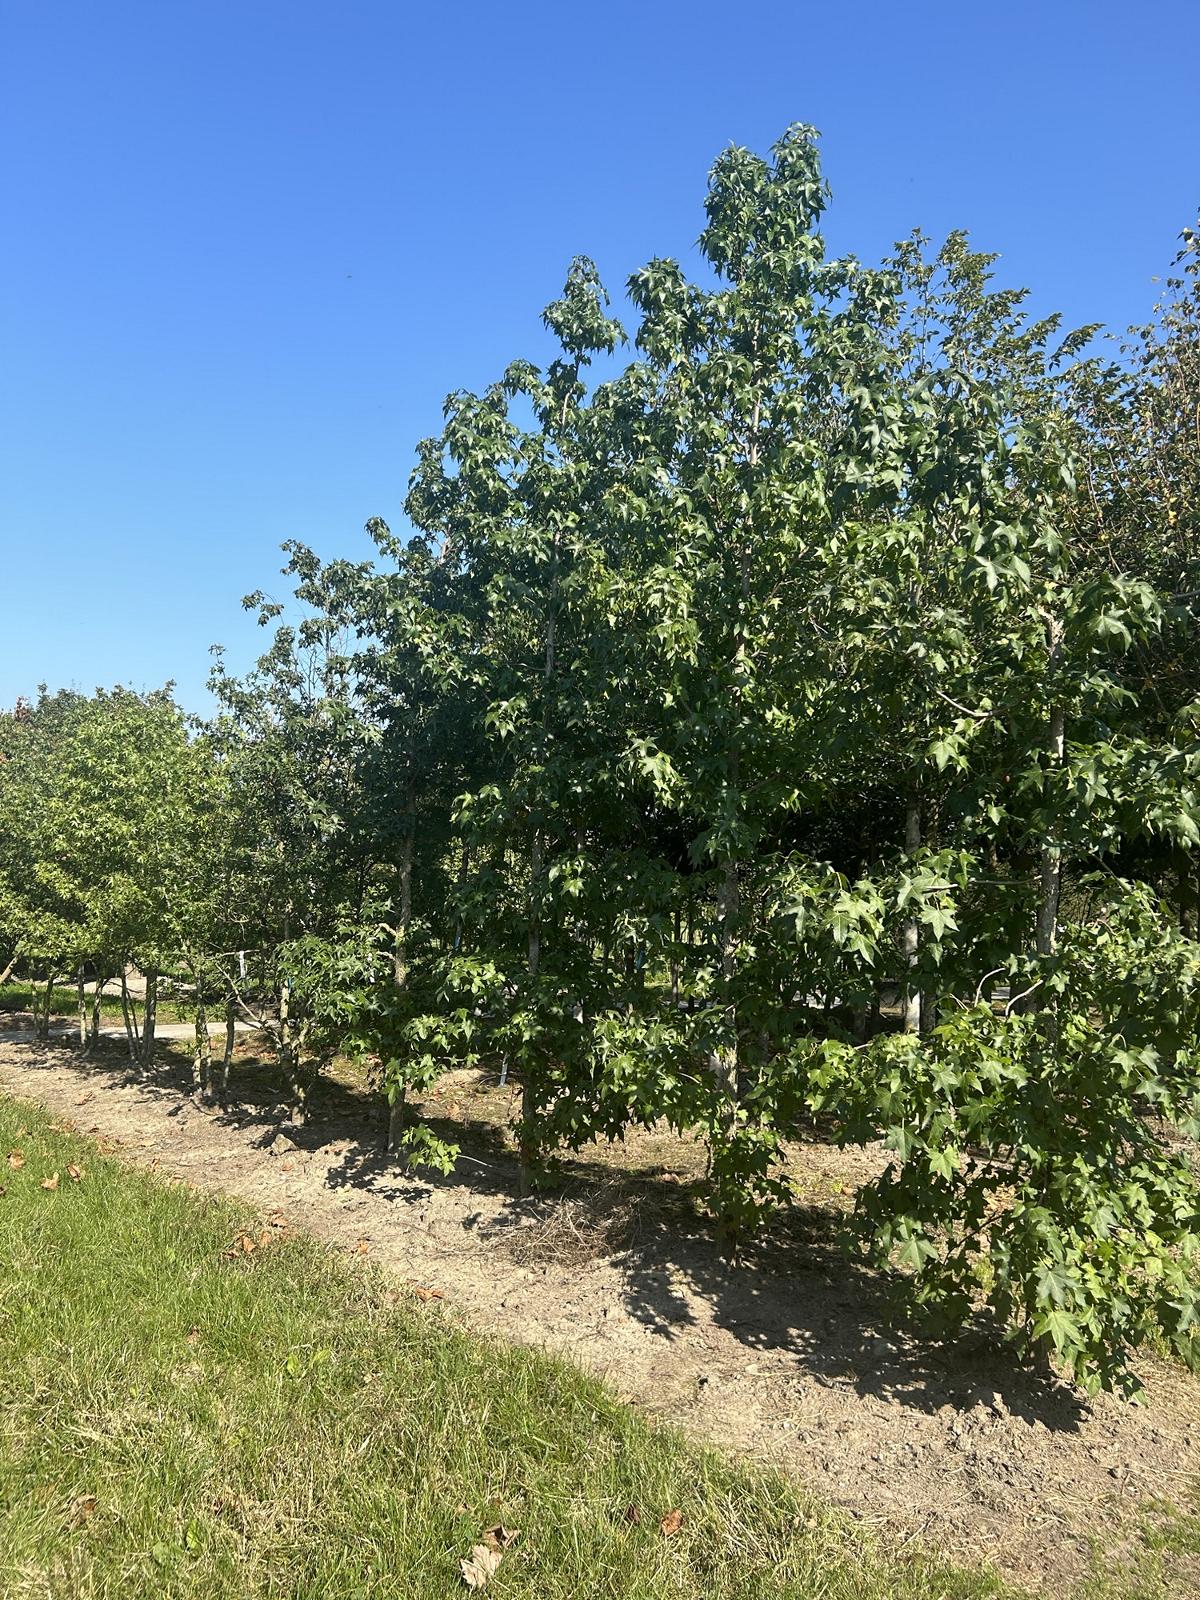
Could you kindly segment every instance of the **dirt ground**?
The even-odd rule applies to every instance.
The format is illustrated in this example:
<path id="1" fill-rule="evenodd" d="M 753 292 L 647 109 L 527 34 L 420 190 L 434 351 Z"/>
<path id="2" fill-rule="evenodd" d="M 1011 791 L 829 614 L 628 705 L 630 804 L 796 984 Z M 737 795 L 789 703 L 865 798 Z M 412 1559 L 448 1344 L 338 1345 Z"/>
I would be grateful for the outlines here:
<path id="1" fill-rule="evenodd" d="M 1025 1374 L 980 1338 L 930 1347 L 887 1327 L 879 1282 L 843 1256 L 836 1241 L 839 1214 L 875 1154 L 811 1146 L 799 1154 L 794 1174 L 801 1197 L 794 1216 L 752 1261 L 735 1268 L 721 1262 L 691 1196 L 700 1152 L 672 1135 L 645 1134 L 572 1160 L 556 1196 L 519 1202 L 507 1130 L 512 1094 L 483 1073 L 452 1073 L 421 1109 L 434 1127 L 462 1139 L 464 1154 L 452 1179 L 401 1175 L 381 1152 L 382 1112 L 355 1082 L 329 1081 L 316 1097 L 311 1125 L 293 1129 L 264 1069 L 239 1059 L 236 1104 L 228 1113 L 201 1112 L 187 1101 L 188 1062 L 165 1048 L 153 1073 L 140 1073 L 114 1050 L 92 1063 L 61 1047 L 0 1041 L 0 1091 L 41 1102 L 82 1130 L 116 1142 L 128 1158 L 285 1215 L 289 1224 L 358 1250 L 408 1281 L 436 1289 L 470 1325 L 565 1354 L 604 1377 L 620 1394 L 701 1438 L 791 1470 L 819 1497 L 839 1504 L 861 1521 L 966 1562 L 988 1560 L 1013 1579 L 1059 1594 L 1089 1569 L 1096 1537 L 1115 1559 L 1156 1502 L 1190 1508 L 1200 1466 L 1200 1383 L 1168 1362 L 1142 1362 L 1149 1403 L 1135 1407 L 1105 1396 L 1087 1403 L 1058 1382 Z M 1184 1592 L 1200 1592 L 1200 1568 L 1180 1575 Z"/>

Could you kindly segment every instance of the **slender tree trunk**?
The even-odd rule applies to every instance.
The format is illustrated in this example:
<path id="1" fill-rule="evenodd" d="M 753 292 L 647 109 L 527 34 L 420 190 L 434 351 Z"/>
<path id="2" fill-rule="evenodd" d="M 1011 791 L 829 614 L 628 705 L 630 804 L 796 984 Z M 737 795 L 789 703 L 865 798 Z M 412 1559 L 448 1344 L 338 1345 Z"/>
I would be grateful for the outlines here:
<path id="1" fill-rule="evenodd" d="M 724 1102 L 723 1121 L 726 1134 L 731 1136 L 736 1128 L 739 1096 L 739 1057 L 737 1041 L 737 1017 L 733 991 L 737 965 L 736 925 L 740 909 L 740 888 L 736 863 L 728 859 L 723 868 L 718 897 L 717 918 L 720 959 L 721 988 L 730 1034 L 730 1040 L 715 1053 L 713 1063 L 715 1079 Z"/>
<path id="2" fill-rule="evenodd" d="M 543 845 L 540 830 L 535 827 L 530 852 L 531 883 L 530 890 L 531 895 L 527 947 L 527 969 L 530 980 L 535 981 L 539 977 L 541 949 L 540 901 L 543 860 Z M 536 1151 L 529 1133 L 536 1102 L 531 1068 L 527 1065 L 522 1088 L 522 1126 L 519 1151 L 519 1192 L 522 1197 L 528 1197 L 532 1186 L 532 1169 Z"/>
<path id="3" fill-rule="evenodd" d="M 304 1125 L 307 1118 L 307 1091 L 300 1068 L 298 1047 L 290 1026 L 290 982 L 285 976 L 280 983 L 279 1016 L 279 1052 L 280 1064 L 290 1089 L 292 1101 L 290 1115 L 291 1122 L 298 1126 Z"/>
<path id="4" fill-rule="evenodd" d="M 197 1006 L 194 1029 L 195 1034 L 193 1064 L 193 1098 L 197 1104 L 210 1103 L 212 1098 L 211 1089 L 211 1041 L 205 1005 L 197 982 Z"/>
<path id="5" fill-rule="evenodd" d="M 96 981 L 92 1001 L 89 1049 L 95 1049 L 99 1046 L 102 1017 L 102 1004 L 103 992 L 106 981 L 103 970 L 98 968 L 96 974 Z"/>
<path id="6" fill-rule="evenodd" d="M 130 1060 L 136 1062 L 140 1053 L 140 1036 L 137 1023 L 136 1008 L 128 989 L 127 970 L 123 968 L 121 975 L 121 1000 Z"/>
<path id="7" fill-rule="evenodd" d="M 458 878 L 459 903 L 456 912 L 453 948 L 456 953 L 462 948 L 464 928 L 462 901 L 469 875 L 470 859 L 470 842 L 464 838 L 462 845 Z"/>
<path id="8" fill-rule="evenodd" d="M 902 935 L 902 947 L 907 977 L 903 995 L 902 1014 L 903 1029 L 910 1034 L 920 1030 L 922 999 L 920 992 L 914 988 L 912 975 L 919 959 L 919 938 L 918 923 L 915 917 L 910 917 L 904 924 Z M 906 809 L 905 832 L 905 850 L 910 858 L 914 857 L 921 844 L 921 808 L 918 800 L 911 798 Z"/>
<path id="9" fill-rule="evenodd" d="M 1036 934 L 1036 950 L 1040 961 L 1054 956 L 1057 946 L 1058 921 L 1062 882 L 1062 848 L 1056 837 L 1057 829 L 1049 820 L 1040 852 L 1040 887 Z M 1050 713 L 1047 746 L 1048 766 L 1044 790 L 1047 801 L 1053 793 L 1053 772 L 1063 766 L 1065 751 L 1065 712 L 1063 706 L 1055 706 Z M 1047 1034 L 1052 1044 L 1058 1041 L 1057 1003 L 1051 998 L 1045 1004 L 1047 1019 Z"/>
<path id="10" fill-rule="evenodd" d="M 541 902 L 544 848 L 540 827 L 534 826 L 530 857 L 530 909 L 528 930 L 527 967 L 532 986 L 540 972 L 541 944 Z M 550 728 L 550 698 L 556 667 L 558 532 L 556 528 L 551 564 L 543 673 L 542 735 L 545 746 Z M 530 1134 L 536 1102 L 536 1087 L 533 1068 L 527 1060 L 522 1089 L 522 1126 L 519 1154 L 519 1193 L 524 1198 L 531 1192 L 533 1163 L 537 1153 Z M 565 425 L 566 403 L 564 399 L 562 425 Z"/>
<path id="11" fill-rule="evenodd" d="M 14 953 L 12 957 L 0 972 L 0 986 L 8 981 L 18 961 L 18 954 Z"/>
<path id="12" fill-rule="evenodd" d="M 53 991 L 55 982 L 55 976 L 51 975 L 46 982 L 44 991 L 42 1009 L 40 1018 L 37 1013 L 35 1004 L 35 1017 L 37 1037 L 42 1040 L 48 1040 Z"/>
<path id="13" fill-rule="evenodd" d="M 228 1095 L 230 1071 L 234 1050 L 236 1034 L 236 1003 L 233 998 L 229 998 L 226 1003 L 225 1024 L 225 1037 L 221 1075 L 220 1102 L 222 1106 L 228 1105 Z"/>
<path id="14" fill-rule="evenodd" d="M 81 1052 L 86 1050 L 88 1041 L 87 1034 L 87 1012 L 85 988 L 85 969 L 81 963 L 77 972 L 77 992 L 78 1014 L 79 1048 Z"/>
<path id="15" fill-rule="evenodd" d="M 406 806 L 407 822 L 401 857 L 399 917 L 393 951 L 393 977 L 397 989 L 402 993 L 407 989 L 409 966 L 408 942 L 412 913 L 412 884 L 414 849 L 414 811 L 411 796 Z M 406 1098 L 405 1089 L 401 1086 L 390 1101 L 386 1145 L 388 1153 L 400 1152 L 404 1128 Z M 399 1164 L 405 1168 L 408 1162 L 402 1158 Z"/>
<path id="16" fill-rule="evenodd" d="M 151 971 L 146 974 L 146 984 L 141 1035 L 141 1057 L 143 1066 L 150 1067 L 153 1063 L 156 1025 L 158 978 L 157 972 Z"/>
<path id="17" fill-rule="evenodd" d="M 920 1010 L 919 1029 L 923 1036 L 932 1032 L 940 1020 L 940 986 L 937 981 L 927 976 L 920 995 Z M 923 842 L 936 848 L 940 842 L 940 811 L 935 799 L 927 803 L 923 816 Z"/>

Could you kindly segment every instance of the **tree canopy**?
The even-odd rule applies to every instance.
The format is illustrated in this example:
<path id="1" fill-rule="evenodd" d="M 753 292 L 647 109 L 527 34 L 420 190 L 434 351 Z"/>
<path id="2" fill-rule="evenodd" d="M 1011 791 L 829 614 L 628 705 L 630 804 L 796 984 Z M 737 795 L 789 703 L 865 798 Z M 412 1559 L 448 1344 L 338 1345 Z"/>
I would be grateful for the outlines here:
<path id="1" fill-rule="evenodd" d="M 1196 1341 L 1197 1184 L 1183 1142 L 1200 1136 L 1200 684 L 1197 680 L 1197 237 L 1190 233 L 1156 319 L 1114 360 L 1086 329 L 1033 319 L 961 234 L 936 249 L 916 234 L 877 267 L 829 256 L 819 228 L 828 199 L 813 129 L 797 125 L 765 157 L 728 149 L 710 173 L 699 277 L 657 258 L 629 279 L 630 333 L 617 320 L 593 262 L 579 258 L 543 320 L 559 349 L 546 366 L 515 359 L 484 392 L 451 394 L 440 434 L 421 443 L 406 505 L 411 537 L 371 521 L 378 562 L 350 563 L 287 547 L 303 622 L 251 595 L 274 639 L 253 673 L 213 676 L 221 712 L 191 737 L 167 696 L 46 697 L 0 724 L 0 924 L 12 952 L 41 971 L 171 965 L 270 1032 L 299 1108 L 308 1075 L 340 1047 L 364 1056 L 392 1107 L 389 1141 L 406 1160 L 452 1165 L 456 1151 L 405 1112 L 406 1098 L 453 1064 L 483 1064 L 520 1078 L 522 1182 L 535 1186 L 561 1151 L 659 1122 L 706 1140 L 711 1209 L 731 1249 L 787 1195 L 786 1145 L 809 1137 L 886 1146 L 891 1161 L 857 1196 L 855 1237 L 913 1305 L 942 1330 L 987 1313 L 1030 1355 L 1050 1353 L 1083 1385 L 1132 1388 L 1129 1351 L 1161 1335 L 1190 1357 Z"/>

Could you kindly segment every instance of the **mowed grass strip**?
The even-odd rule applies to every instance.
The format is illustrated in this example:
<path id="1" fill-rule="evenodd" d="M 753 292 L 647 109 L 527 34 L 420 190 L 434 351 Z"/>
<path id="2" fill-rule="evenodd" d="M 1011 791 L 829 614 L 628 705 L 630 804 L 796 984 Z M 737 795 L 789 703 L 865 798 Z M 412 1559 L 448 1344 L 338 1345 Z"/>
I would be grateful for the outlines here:
<path id="1" fill-rule="evenodd" d="M 696 1449 L 650 1423 L 567 1364 L 466 1334 L 440 1301 L 423 1303 L 369 1266 L 268 1226 L 245 1211 L 109 1159 L 32 1107 L 0 1099 L 0 1515 L 0 1591 L 6 1600 L 297 1597 L 307 1600 L 464 1596 L 459 1563 L 494 1523 L 521 1530 L 486 1589 L 500 1597 L 745 1600 L 980 1600 L 1008 1592 L 992 1578 L 889 1557 L 785 1481 Z M 683 1513 L 679 1531 L 666 1537 L 660 1524 L 673 1510 Z"/>

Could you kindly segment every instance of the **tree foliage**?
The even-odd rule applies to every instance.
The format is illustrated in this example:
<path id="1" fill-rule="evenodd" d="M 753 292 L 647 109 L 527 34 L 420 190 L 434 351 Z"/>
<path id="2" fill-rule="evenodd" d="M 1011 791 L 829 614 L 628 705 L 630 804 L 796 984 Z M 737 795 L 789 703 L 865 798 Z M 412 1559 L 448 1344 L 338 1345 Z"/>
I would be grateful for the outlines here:
<path id="1" fill-rule="evenodd" d="M 516 359 L 484 392 L 451 394 L 440 434 L 421 443 L 406 505 L 411 537 L 372 521 L 377 563 L 324 562 L 301 544 L 287 547 L 303 621 L 252 595 L 274 638 L 256 669 L 241 680 L 215 669 L 220 715 L 190 741 L 166 700 L 50 698 L 4 724 L 6 807 L 0 921 L 11 945 L 46 968 L 123 955 L 163 964 L 171 950 L 272 1036 L 298 1103 L 311 1073 L 340 1046 L 364 1056 L 393 1109 L 388 1140 L 409 1159 L 451 1166 L 456 1153 L 404 1110 L 447 1066 L 482 1063 L 519 1076 L 521 1174 L 536 1184 L 559 1152 L 660 1122 L 707 1142 L 712 1212 L 732 1246 L 787 1195 L 786 1146 L 807 1137 L 885 1146 L 891 1160 L 857 1198 L 858 1244 L 942 1330 L 987 1310 L 1029 1354 L 1050 1352 L 1085 1386 L 1131 1387 L 1128 1352 L 1159 1334 L 1190 1355 L 1196 1339 L 1197 1192 L 1186 1144 L 1200 1132 L 1196 509 L 1200 501 L 1195 235 L 1154 321 L 1116 361 L 1095 354 L 1094 331 L 1034 320 L 961 234 L 934 250 L 916 234 L 877 267 L 829 255 L 819 228 L 828 198 L 812 129 L 795 126 L 766 158 L 731 148 L 710 174 L 699 274 L 657 258 L 629 279 L 630 333 L 615 317 L 593 262 L 579 258 L 543 320 L 556 352 L 545 364 Z M 102 799 L 82 795 L 79 774 L 105 772 Z"/>

